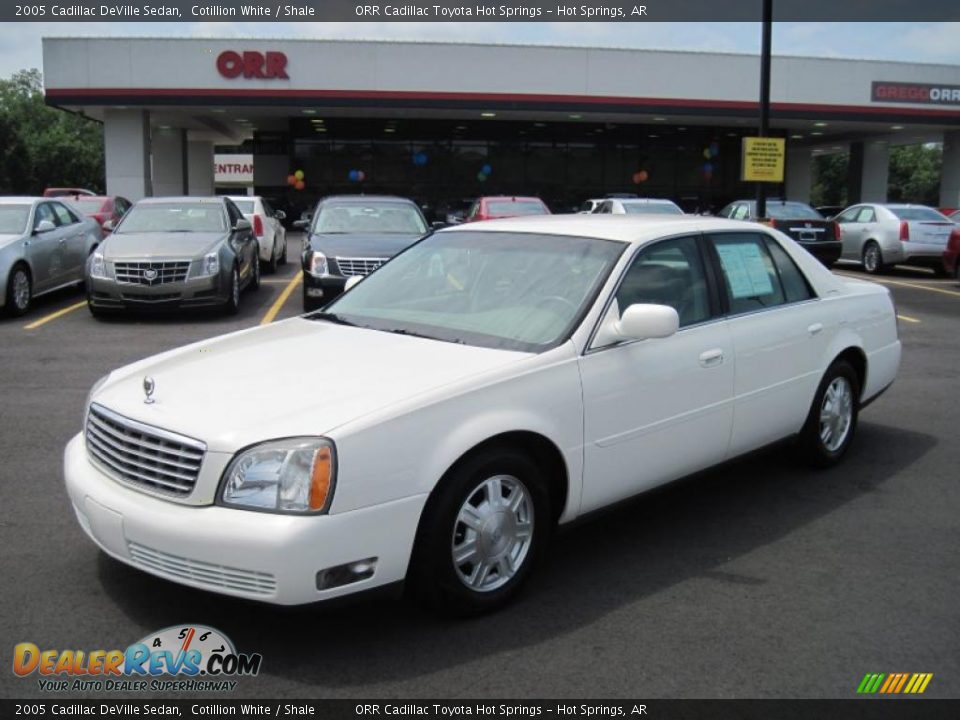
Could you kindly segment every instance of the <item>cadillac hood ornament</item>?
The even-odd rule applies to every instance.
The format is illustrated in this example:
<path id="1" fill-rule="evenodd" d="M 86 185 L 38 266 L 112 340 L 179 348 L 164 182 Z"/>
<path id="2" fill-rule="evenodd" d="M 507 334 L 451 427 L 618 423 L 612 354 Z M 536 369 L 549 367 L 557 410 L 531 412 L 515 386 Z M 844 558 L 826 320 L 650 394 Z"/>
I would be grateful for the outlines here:
<path id="1" fill-rule="evenodd" d="M 143 380 L 143 388 L 145 395 L 145 404 L 152 404 L 155 402 L 152 396 L 153 396 L 155 389 L 155 382 L 153 378 L 149 376 L 145 376 Z"/>

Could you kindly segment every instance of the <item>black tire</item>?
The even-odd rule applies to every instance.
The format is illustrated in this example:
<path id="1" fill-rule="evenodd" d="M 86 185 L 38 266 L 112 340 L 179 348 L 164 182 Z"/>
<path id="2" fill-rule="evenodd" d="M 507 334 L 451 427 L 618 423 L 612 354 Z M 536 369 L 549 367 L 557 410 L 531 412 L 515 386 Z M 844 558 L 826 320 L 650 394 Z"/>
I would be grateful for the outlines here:
<path id="1" fill-rule="evenodd" d="M 933 273 L 936 278 L 949 278 L 949 274 L 947 270 L 941 265 L 935 265 L 933 268 Z"/>
<path id="2" fill-rule="evenodd" d="M 282 252 L 280 256 L 279 265 L 286 265 L 288 262 L 288 255 L 286 237 L 284 234 Z"/>
<path id="3" fill-rule="evenodd" d="M 252 271 L 253 275 L 248 283 L 248 287 L 251 291 L 255 291 L 259 289 L 261 284 L 261 265 L 258 254 L 254 259 L 252 265 Z"/>
<path id="4" fill-rule="evenodd" d="M 11 269 L 6 288 L 5 308 L 8 314 L 14 317 L 22 316 L 30 310 L 33 298 L 32 291 L 32 278 L 28 267 L 20 261 Z M 25 295 L 23 292 L 25 283 Z"/>
<path id="5" fill-rule="evenodd" d="M 236 315 L 239 311 L 240 282 L 239 277 L 239 270 L 235 265 L 231 274 L 231 282 L 228 295 L 223 307 L 224 311 L 227 315 Z"/>
<path id="6" fill-rule="evenodd" d="M 279 263 L 278 257 L 276 253 L 276 247 L 274 246 L 271 251 L 271 256 L 269 260 L 266 264 L 267 269 L 269 273 L 273 274 L 277 272 Z M 274 241 L 276 243 L 276 237 Z"/>
<path id="7" fill-rule="evenodd" d="M 551 499 L 541 472 L 535 463 L 521 451 L 507 447 L 495 447 L 472 454 L 455 467 L 432 494 L 423 511 L 407 578 L 407 589 L 414 599 L 441 614 L 461 617 L 477 615 L 499 609 L 514 598 L 542 558 L 554 529 Z M 510 570 L 504 564 L 486 575 L 498 586 L 482 590 L 470 588 L 460 576 L 472 565 L 469 561 L 457 567 L 453 558 L 454 543 L 465 527 L 458 518 L 461 508 L 482 496 L 484 480 L 506 475 L 503 487 L 508 487 L 512 480 L 519 482 L 528 510 L 532 510 L 528 548 L 519 558 L 519 564 Z M 477 535 L 477 548 L 486 548 L 491 543 L 505 542 L 507 550 L 512 547 L 509 532 L 498 525 L 491 535 Z M 509 524 L 516 518 L 511 512 L 502 511 Z M 500 567 L 512 573 L 498 578 Z M 516 485 L 509 495 L 500 497 L 509 501 L 516 489 Z M 471 571 L 480 573 L 475 565 Z"/>
<path id="8" fill-rule="evenodd" d="M 873 275 L 878 275 L 884 273 L 888 268 L 883 259 L 882 251 L 879 245 L 876 241 L 871 240 L 865 244 L 862 253 L 861 262 L 866 273 Z"/>
<path id="9" fill-rule="evenodd" d="M 797 443 L 801 458 L 805 463 L 815 467 L 824 468 L 837 464 L 843 458 L 854 438 L 857 426 L 860 402 L 860 381 L 856 371 L 850 363 L 845 360 L 837 360 L 827 370 L 816 393 L 807 418 Z M 822 433 L 821 415 L 825 408 L 825 397 L 834 381 L 846 382 L 850 392 L 850 419 L 842 442 L 836 447 L 830 447 L 830 440 L 824 440 Z"/>

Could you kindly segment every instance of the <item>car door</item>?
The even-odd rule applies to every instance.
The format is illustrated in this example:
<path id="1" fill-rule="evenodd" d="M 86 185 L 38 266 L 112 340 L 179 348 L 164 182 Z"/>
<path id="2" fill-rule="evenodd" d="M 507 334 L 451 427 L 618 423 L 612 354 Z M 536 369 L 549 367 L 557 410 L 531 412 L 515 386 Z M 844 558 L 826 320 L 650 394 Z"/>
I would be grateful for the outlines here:
<path id="1" fill-rule="evenodd" d="M 232 230 L 236 227 L 237 222 L 245 218 L 233 202 L 225 199 L 229 225 L 231 229 L 231 243 L 240 261 L 240 270 L 241 284 L 245 284 L 253 277 L 254 269 L 253 262 L 259 262 L 259 244 L 251 230 L 243 231 Z"/>
<path id="2" fill-rule="evenodd" d="M 59 242 L 63 250 L 64 274 L 61 282 L 68 282 L 72 280 L 82 280 L 84 268 L 87 257 L 88 240 L 84 225 L 78 216 L 63 204 L 58 202 L 50 202 L 60 224 L 61 237 Z"/>
<path id="3" fill-rule="evenodd" d="M 862 206 L 855 206 L 845 210 L 834 218 L 840 231 L 842 243 L 842 255 L 843 259 L 860 260 L 863 239 L 862 230 L 856 222 Z"/>
<path id="4" fill-rule="evenodd" d="M 709 269 L 701 239 L 695 235 L 662 240 L 637 252 L 624 275 L 589 348 L 580 359 L 584 404 L 584 478 L 581 509 L 586 512 L 721 461 L 726 455 L 732 421 L 733 346 L 726 322 L 721 318 L 715 280 Z M 634 303 L 668 304 L 678 310 L 680 330 L 668 338 L 618 343 L 606 330 L 608 324 L 619 320 L 622 310 Z"/>
<path id="5" fill-rule="evenodd" d="M 820 365 L 837 327 L 832 315 L 816 296 L 794 261 L 772 236 L 759 232 L 723 232 L 708 235 L 720 276 L 735 357 L 733 427 L 730 442 L 730 455 L 738 455 L 798 432 L 806 417 L 822 371 Z"/>
<path id="6" fill-rule="evenodd" d="M 26 253 L 30 264 L 33 281 L 33 293 L 37 294 L 53 288 L 60 283 L 64 273 L 64 252 L 61 242 L 64 236 L 64 232 L 50 202 L 40 202 L 36 208 L 32 227 L 33 233 L 26 243 Z M 45 221 L 51 223 L 53 228 L 44 232 L 39 231 L 40 224 Z"/>

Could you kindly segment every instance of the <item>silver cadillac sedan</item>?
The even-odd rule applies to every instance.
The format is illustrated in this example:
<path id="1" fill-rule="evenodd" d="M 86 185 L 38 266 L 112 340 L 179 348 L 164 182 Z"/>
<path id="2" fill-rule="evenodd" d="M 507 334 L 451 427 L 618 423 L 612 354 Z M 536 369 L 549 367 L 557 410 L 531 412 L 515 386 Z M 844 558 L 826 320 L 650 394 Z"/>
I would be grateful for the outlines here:
<path id="1" fill-rule="evenodd" d="M 84 278 L 84 266 L 92 250 L 101 242 L 102 234 L 99 226 L 94 220 L 81 216 L 58 200 L 36 197 L 1 197 L 0 202 L 0 308 L 13 315 L 22 315 L 28 311 L 35 297 L 69 285 L 82 283 Z"/>
<path id="2" fill-rule="evenodd" d="M 259 248 L 250 224 L 231 200 L 224 197 L 145 198 L 136 203 L 116 226 L 111 234 L 91 256 L 87 266 L 86 279 L 89 310 L 96 316 L 123 309 L 134 309 L 220 306 L 230 313 L 238 312 L 241 292 L 246 288 L 257 289 L 260 283 Z"/>

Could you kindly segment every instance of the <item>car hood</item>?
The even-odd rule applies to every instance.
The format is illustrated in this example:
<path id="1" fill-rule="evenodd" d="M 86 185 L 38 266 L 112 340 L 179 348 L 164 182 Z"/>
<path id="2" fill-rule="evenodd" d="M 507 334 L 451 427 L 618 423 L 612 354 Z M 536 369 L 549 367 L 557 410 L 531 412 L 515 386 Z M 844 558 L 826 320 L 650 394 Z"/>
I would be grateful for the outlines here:
<path id="1" fill-rule="evenodd" d="M 214 451 L 229 452 L 269 438 L 326 434 L 342 424 L 439 387 L 530 357 L 528 353 L 480 348 L 299 318 L 196 343 L 114 371 L 91 400 L 132 419 L 202 440 Z M 144 403 L 143 377 L 149 376 L 155 381 L 154 403 Z"/>
<path id="2" fill-rule="evenodd" d="M 18 240 L 24 239 L 25 235 L 21 234 L 0 234 L 0 248 L 4 247 Z"/>
<path id="3" fill-rule="evenodd" d="M 329 257 L 349 257 L 390 258 L 420 239 L 421 235 L 381 234 L 311 234 L 309 243 L 311 250 L 318 251 Z"/>
<path id="4" fill-rule="evenodd" d="M 227 233 L 221 232 L 171 232 L 125 233 L 112 233 L 102 245 L 105 258 L 109 260 L 118 260 L 130 258 L 141 258 L 192 257 L 201 255 L 211 250 L 226 237 Z"/>

